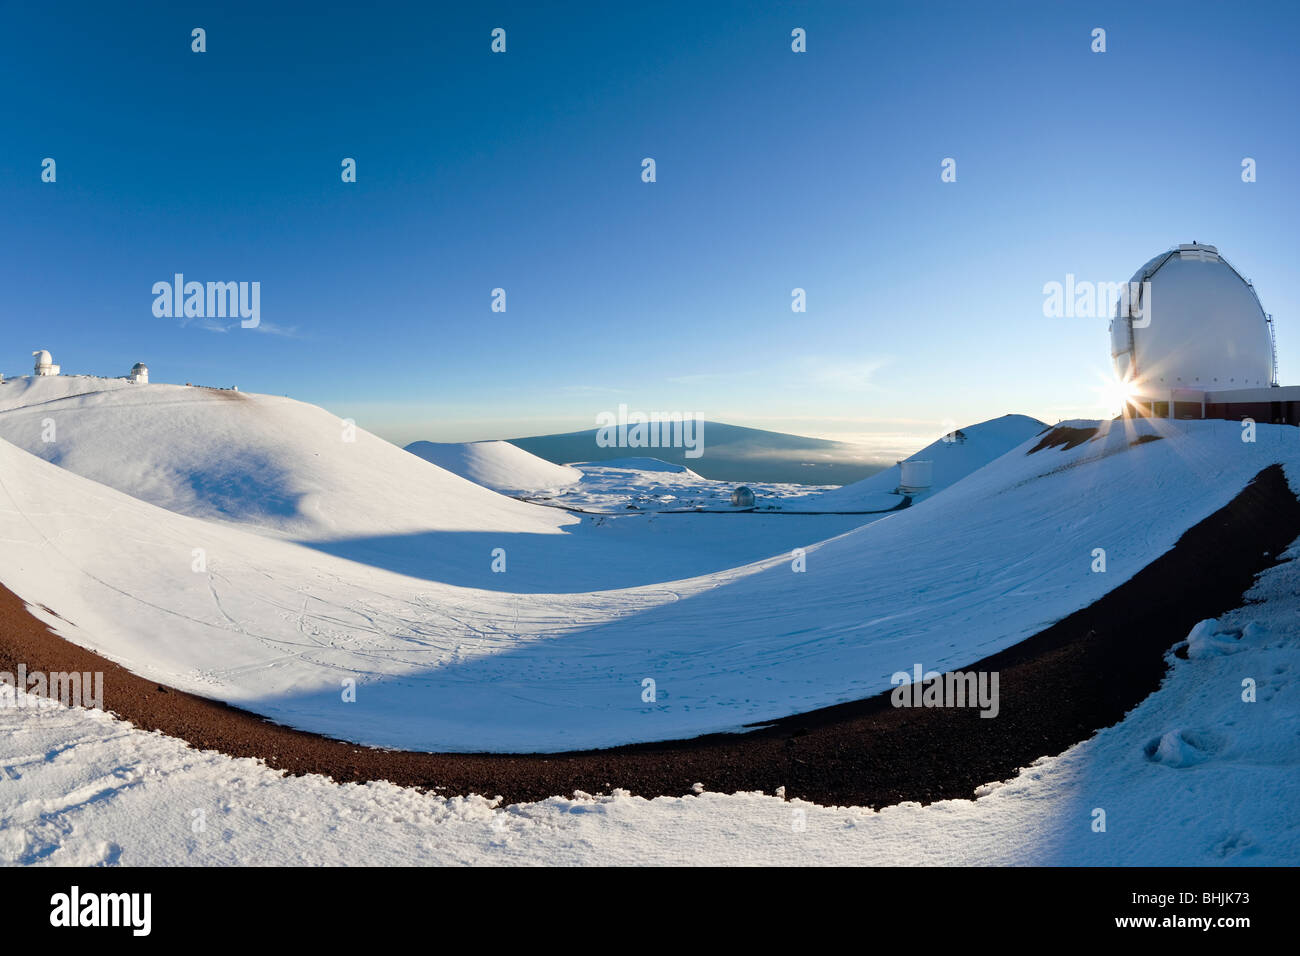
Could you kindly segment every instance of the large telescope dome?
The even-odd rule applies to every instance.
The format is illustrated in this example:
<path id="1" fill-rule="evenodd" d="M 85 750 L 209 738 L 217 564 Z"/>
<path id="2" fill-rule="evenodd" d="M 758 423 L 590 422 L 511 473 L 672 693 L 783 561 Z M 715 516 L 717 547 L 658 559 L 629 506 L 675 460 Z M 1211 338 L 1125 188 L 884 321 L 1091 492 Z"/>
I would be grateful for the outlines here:
<path id="1" fill-rule="evenodd" d="M 1143 290 L 1131 302 L 1121 305 L 1110 325 L 1112 356 L 1117 373 L 1135 395 L 1159 397 L 1175 389 L 1226 390 L 1269 386 L 1274 380 L 1274 356 L 1271 326 L 1251 283 L 1218 254 L 1217 247 L 1193 243 L 1180 245 L 1148 261 L 1133 276 L 1130 288 Z"/>

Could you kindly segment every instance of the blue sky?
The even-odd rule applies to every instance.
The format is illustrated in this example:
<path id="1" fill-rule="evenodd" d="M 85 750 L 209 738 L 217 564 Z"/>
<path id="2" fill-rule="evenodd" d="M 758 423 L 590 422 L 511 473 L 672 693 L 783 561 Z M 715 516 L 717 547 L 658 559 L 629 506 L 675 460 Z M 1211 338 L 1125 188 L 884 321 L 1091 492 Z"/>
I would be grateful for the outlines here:
<path id="1" fill-rule="evenodd" d="M 1296 246 L 1300 13 L 1295 4 L 1033 3 L 346 4 L 6 4 L 0 8 L 0 229 L 3 235 L 0 372 L 25 374 L 32 349 L 49 348 L 66 371 L 118 375 L 144 359 L 158 381 L 229 385 L 317 402 L 394 441 L 490 438 L 585 428 L 620 403 L 799 433 L 884 442 L 1015 411 L 1055 419 L 1106 414 L 1095 389 L 1110 367 L 1104 319 L 1044 318 L 1042 285 L 1070 274 L 1094 281 L 1124 281 L 1144 260 L 1179 241 L 1213 242 L 1250 279 L 1277 320 L 1283 382 L 1300 382 L 1300 284 Z M 151 286 L 180 272 L 197 281 L 260 281 L 262 328 L 217 330 L 153 315 Z M 492 28 L 507 29 L 507 53 L 490 53 Z M 207 30 L 207 53 L 191 53 L 191 28 Z M 1258 182 L 1241 182 L 1242 157 L 1258 161 Z M 342 158 L 357 159 L 357 183 L 340 181 Z M 957 182 L 940 182 L 942 158 L 957 159 Z M 790 51 L 792 28 L 806 29 L 808 53 Z M 792 288 L 807 290 L 807 313 L 790 311 Z M 1090 51 L 1092 28 L 1107 30 L 1107 52 Z M 641 182 L 642 157 L 656 159 L 657 182 Z M 41 182 L 42 158 L 57 160 L 57 182 Z M 507 312 L 489 310 L 494 287 L 506 289 Z"/>

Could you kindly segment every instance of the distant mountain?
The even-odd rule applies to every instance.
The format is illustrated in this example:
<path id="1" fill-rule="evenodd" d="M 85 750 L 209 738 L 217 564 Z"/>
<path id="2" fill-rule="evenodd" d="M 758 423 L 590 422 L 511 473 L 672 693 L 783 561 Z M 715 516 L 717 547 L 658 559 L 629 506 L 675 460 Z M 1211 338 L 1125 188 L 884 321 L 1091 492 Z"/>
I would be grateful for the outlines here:
<path id="1" fill-rule="evenodd" d="M 786 482 L 839 485 L 855 482 L 881 471 L 885 464 L 859 445 L 707 421 L 702 426 L 702 456 L 688 458 L 683 447 L 602 446 L 597 443 L 598 429 L 559 434 L 511 439 L 510 443 L 532 454 L 556 464 L 605 461 L 633 457 L 651 457 L 687 467 L 703 477 L 721 481 Z"/>

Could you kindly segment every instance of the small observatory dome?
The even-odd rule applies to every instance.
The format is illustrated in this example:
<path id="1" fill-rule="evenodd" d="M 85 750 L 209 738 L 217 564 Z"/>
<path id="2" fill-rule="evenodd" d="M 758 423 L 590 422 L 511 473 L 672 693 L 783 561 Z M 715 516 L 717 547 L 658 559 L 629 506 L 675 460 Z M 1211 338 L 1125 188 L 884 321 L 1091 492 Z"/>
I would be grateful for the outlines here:
<path id="1" fill-rule="evenodd" d="M 753 491 L 746 486 L 739 486 L 733 492 L 731 498 L 731 504 L 736 507 L 745 508 L 751 508 L 755 506 L 755 496 Z"/>
<path id="2" fill-rule="evenodd" d="M 911 459 L 898 462 L 900 470 L 900 481 L 897 493 L 909 495 L 919 494 L 930 490 L 933 483 L 933 460 L 917 459 Z"/>
<path id="3" fill-rule="evenodd" d="M 1274 358 L 1271 325 L 1251 283 L 1223 258 L 1215 246 L 1192 243 L 1177 246 L 1145 263 L 1133 276 L 1130 287 L 1140 290 L 1127 310 L 1122 303 L 1110 325 L 1111 352 L 1117 374 L 1140 396 L 1164 396 L 1174 389 L 1223 390 L 1270 386 L 1274 379 Z M 1149 292 L 1140 284 L 1149 283 Z"/>
<path id="4" fill-rule="evenodd" d="M 61 368 L 53 363 L 51 353 L 47 350 L 39 350 L 32 353 L 35 360 L 34 374 L 37 376 L 54 376 L 58 375 Z"/>
<path id="5" fill-rule="evenodd" d="M 142 363 L 136 363 L 132 368 L 128 378 L 129 381 L 134 384 L 148 384 L 148 368 Z"/>

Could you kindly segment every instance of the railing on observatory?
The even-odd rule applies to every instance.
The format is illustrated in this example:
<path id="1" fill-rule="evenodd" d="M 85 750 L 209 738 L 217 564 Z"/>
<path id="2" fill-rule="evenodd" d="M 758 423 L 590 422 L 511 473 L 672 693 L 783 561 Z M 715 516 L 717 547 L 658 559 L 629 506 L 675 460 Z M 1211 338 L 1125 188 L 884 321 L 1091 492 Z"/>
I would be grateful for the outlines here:
<path id="1" fill-rule="evenodd" d="M 1266 321 L 1269 332 L 1270 340 L 1272 362 L 1271 379 L 1270 383 L 1271 387 L 1279 387 L 1277 350 L 1275 326 L 1272 314 L 1266 314 Z"/>

